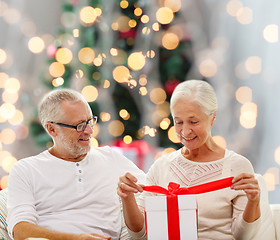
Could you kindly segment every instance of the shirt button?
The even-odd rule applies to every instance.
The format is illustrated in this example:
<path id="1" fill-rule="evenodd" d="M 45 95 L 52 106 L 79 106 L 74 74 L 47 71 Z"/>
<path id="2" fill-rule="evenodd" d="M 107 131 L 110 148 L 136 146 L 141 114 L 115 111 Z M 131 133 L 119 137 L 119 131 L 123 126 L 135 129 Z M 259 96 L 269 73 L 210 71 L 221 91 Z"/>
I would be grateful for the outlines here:
<path id="1" fill-rule="evenodd" d="M 83 180 L 80 178 L 79 181 L 80 182 Z"/>
<path id="2" fill-rule="evenodd" d="M 79 166 L 79 163 L 76 163 L 76 166 Z"/>
<path id="3" fill-rule="evenodd" d="M 82 170 L 79 170 L 79 173 L 82 173 Z"/>

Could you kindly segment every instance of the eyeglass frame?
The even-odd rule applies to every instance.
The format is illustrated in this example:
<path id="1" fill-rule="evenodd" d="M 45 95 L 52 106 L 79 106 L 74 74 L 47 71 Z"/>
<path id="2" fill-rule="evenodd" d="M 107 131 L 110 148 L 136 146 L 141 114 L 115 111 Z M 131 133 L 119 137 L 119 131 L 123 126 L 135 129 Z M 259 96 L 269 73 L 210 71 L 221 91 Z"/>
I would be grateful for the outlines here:
<path id="1" fill-rule="evenodd" d="M 86 128 L 89 123 L 90 127 L 94 128 L 93 127 L 97 122 L 98 117 L 96 116 L 92 116 L 89 120 L 79 123 L 76 125 L 71 125 L 62 123 L 58 123 L 56 122 L 50 121 L 50 123 L 55 124 L 56 124 L 63 127 L 72 128 L 76 130 L 78 132 L 83 132 Z M 85 124 L 82 130 L 80 131 L 78 131 L 78 126 L 82 124 Z M 94 118 L 94 121 L 92 125 L 92 127 L 90 124 L 90 120 L 91 122 Z"/>

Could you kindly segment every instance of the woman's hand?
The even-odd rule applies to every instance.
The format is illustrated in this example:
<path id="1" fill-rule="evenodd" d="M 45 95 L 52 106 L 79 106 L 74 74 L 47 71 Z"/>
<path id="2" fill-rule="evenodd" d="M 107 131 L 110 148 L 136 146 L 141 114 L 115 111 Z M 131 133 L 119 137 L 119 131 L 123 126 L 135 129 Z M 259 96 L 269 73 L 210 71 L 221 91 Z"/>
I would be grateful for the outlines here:
<path id="1" fill-rule="evenodd" d="M 143 192 L 141 185 L 137 184 L 137 178 L 130 173 L 126 173 L 125 175 L 120 177 L 119 179 L 117 191 L 118 195 L 122 198 L 127 198 L 129 195 L 140 192 Z"/>
<path id="2" fill-rule="evenodd" d="M 255 201 L 259 202 L 260 200 L 260 190 L 258 182 L 255 178 L 253 174 L 245 173 L 241 173 L 233 179 L 233 183 L 231 187 L 232 189 L 237 190 L 243 190 L 246 194 L 249 202 L 250 201 Z"/>

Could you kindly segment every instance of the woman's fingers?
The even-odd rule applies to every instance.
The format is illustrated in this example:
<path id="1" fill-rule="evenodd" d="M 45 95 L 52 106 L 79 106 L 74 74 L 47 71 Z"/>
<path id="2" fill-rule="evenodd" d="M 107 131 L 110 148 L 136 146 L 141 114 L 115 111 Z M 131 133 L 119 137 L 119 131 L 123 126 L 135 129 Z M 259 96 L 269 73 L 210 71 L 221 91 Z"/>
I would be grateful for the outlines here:
<path id="1" fill-rule="evenodd" d="M 233 179 L 233 183 L 231 187 L 232 189 L 237 190 L 243 190 L 246 194 L 248 199 L 251 200 L 259 200 L 260 194 L 260 190 L 257 179 L 256 180 L 253 174 L 245 173 L 241 173 Z"/>

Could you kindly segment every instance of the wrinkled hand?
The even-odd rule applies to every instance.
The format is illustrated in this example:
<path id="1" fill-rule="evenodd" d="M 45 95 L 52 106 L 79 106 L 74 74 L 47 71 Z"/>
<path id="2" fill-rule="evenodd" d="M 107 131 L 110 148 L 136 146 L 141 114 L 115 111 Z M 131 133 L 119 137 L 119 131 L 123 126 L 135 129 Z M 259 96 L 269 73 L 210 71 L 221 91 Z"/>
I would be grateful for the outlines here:
<path id="1" fill-rule="evenodd" d="M 87 233 L 85 234 L 80 234 L 79 236 L 79 240 L 109 240 L 112 238 L 108 236 L 99 235 L 101 234 L 91 233 Z"/>
<path id="2" fill-rule="evenodd" d="M 237 190 L 243 190 L 246 194 L 249 202 L 250 201 L 260 201 L 260 190 L 258 182 L 255 178 L 253 174 L 245 173 L 241 173 L 233 179 L 233 183 L 231 187 L 232 189 Z"/>
<path id="3" fill-rule="evenodd" d="M 138 184 L 137 183 L 137 178 L 130 173 L 126 173 L 125 175 L 120 177 L 119 179 L 117 191 L 118 195 L 122 198 L 126 198 L 134 193 L 143 192 L 142 186 Z"/>

